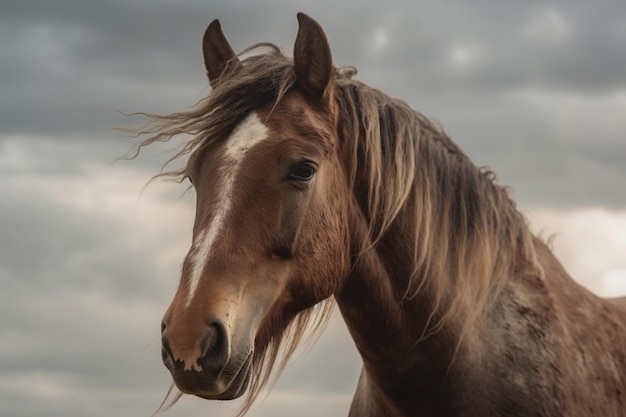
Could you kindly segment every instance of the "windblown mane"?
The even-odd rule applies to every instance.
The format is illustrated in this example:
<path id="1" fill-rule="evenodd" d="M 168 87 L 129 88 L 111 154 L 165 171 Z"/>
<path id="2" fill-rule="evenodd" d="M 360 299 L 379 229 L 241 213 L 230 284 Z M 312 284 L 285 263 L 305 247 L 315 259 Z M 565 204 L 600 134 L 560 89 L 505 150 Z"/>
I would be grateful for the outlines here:
<path id="1" fill-rule="evenodd" d="M 392 226 L 398 218 L 413 220 L 409 231 L 413 231 L 413 269 L 402 302 L 410 300 L 428 285 L 433 295 L 431 317 L 424 331 L 425 335 L 440 328 L 444 323 L 453 323 L 461 327 L 461 336 L 478 319 L 488 303 L 494 300 L 506 278 L 525 269 L 540 270 L 533 246 L 533 236 L 525 220 L 508 194 L 508 189 L 495 183 L 495 173 L 488 169 L 477 167 L 441 128 L 403 102 L 354 80 L 337 80 L 336 96 L 343 124 L 343 142 L 350 148 L 351 182 L 354 194 L 369 222 L 369 247 L 387 239 L 396 239 Z"/>
<path id="2" fill-rule="evenodd" d="M 523 217 L 517 210 L 506 189 L 496 184 L 492 171 L 477 168 L 439 127 L 401 101 L 393 99 L 351 78 L 349 71 L 337 71 L 334 90 L 338 105 L 342 146 L 348 157 L 350 184 L 368 222 L 370 241 L 361 248 L 364 255 L 386 239 L 393 239 L 393 224 L 400 218 L 412 218 L 413 268 L 404 296 L 399 303 L 408 301 L 428 285 L 434 295 L 432 321 L 429 331 L 435 331 L 445 323 L 456 323 L 465 331 L 475 321 L 499 289 L 505 278 L 521 268 L 536 268 L 532 237 Z M 295 83 L 293 61 L 272 44 L 257 44 L 244 51 L 245 58 L 236 72 L 227 70 L 212 92 L 189 110 L 168 115 L 142 114 L 150 120 L 137 134 L 149 136 L 139 143 L 131 157 L 136 157 L 142 148 L 157 141 L 167 141 L 180 134 L 186 137 L 179 150 L 166 164 L 226 138 L 248 113 L 269 103 L 278 103 Z M 255 353 L 253 379 L 242 413 L 246 411 L 268 380 L 275 361 L 283 353 L 279 374 L 308 328 L 320 329 L 328 319 L 333 303 L 325 303 L 322 307 L 300 313 L 285 333 L 271 340 L 266 350 Z M 184 168 L 158 174 L 182 181 L 192 171 L 194 159 L 190 158 Z"/>

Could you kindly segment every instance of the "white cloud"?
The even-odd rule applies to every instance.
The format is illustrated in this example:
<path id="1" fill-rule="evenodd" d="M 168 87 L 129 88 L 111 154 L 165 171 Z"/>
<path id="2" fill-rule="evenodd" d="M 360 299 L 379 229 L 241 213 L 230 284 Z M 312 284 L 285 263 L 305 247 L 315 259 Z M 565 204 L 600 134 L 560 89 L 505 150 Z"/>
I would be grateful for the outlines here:
<path id="1" fill-rule="evenodd" d="M 553 245 L 554 252 L 571 276 L 580 283 L 599 295 L 608 297 L 626 295 L 626 211 L 610 211 L 599 208 L 567 211 L 547 210 L 533 210 L 529 215 L 534 230 L 544 237 L 554 236 Z"/>
<path id="2" fill-rule="evenodd" d="M 602 289 L 600 293 L 610 297 L 614 296 L 619 295 L 619 296 L 626 295 L 626 268 L 624 269 L 620 269 L 612 270 L 604 274 L 601 281 Z"/>
<path id="3" fill-rule="evenodd" d="M 78 215 L 96 223 L 107 224 L 109 229 L 114 232 L 111 237 L 117 244 L 145 259 L 151 259 L 151 264 L 158 270 L 171 272 L 171 276 L 166 277 L 171 283 L 178 282 L 178 269 L 190 244 L 194 213 L 193 202 L 193 191 L 184 194 L 184 186 L 157 182 L 144 188 L 151 174 L 144 171 L 128 168 L 129 162 L 119 162 L 112 167 L 92 166 L 82 176 L 65 176 L 45 180 L 45 190 L 55 202 L 74 212 Z"/>

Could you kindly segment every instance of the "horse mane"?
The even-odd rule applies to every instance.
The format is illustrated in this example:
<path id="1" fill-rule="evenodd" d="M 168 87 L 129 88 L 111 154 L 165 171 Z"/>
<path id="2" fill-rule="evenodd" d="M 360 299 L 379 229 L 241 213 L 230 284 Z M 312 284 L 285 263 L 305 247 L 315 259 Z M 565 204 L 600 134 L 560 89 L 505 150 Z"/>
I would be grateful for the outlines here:
<path id="1" fill-rule="evenodd" d="M 344 144 L 349 148 L 346 152 L 350 157 L 350 182 L 368 223 L 369 242 L 360 251 L 366 253 L 383 241 L 397 239 L 393 225 L 398 219 L 411 219 L 413 259 L 412 272 L 400 303 L 409 301 L 428 286 L 433 310 L 422 335 L 435 332 L 448 322 L 461 327 L 461 338 L 497 296 L 507 277 L 528 269 L 541 273 L 534 249 L 534 238 L 523 215 L 519 212 L 506 187 L 497 184 L 495 174 L 487 168 L 477 167 L 470 159 L 446 134 L 441 127 L 403 102 L 355 80 L 344 78 L 336 80 L 336 98 L 343 127 Z"/>
<path id="2" fill-rule="evenodd" d="M 381 242 L 393 238 L 393 226 L 400 218 L 413 217 L 413 269 L 404 295 L 398 302 L 408 302 L 428 286 L 433 297 L 432 323 L 427 331 L 435 331 L 450 322 L 467 331 L 498 292 L 506 278 L 521 268 L 536 267 L 532 235 L 524 219 L 509 196 L 507 189 L 496 184 L 494 172 L 476 167 L 457 145 L 452 142 L 441 128 L 403 102 L 392 98 L 351 78 L 356 71 L 351 67 L 336 70 L 334 94 L 339 114 L 342 146 L 349 160 L 348 180 L 369 224 L 369 246 L 361 248 L 361 257 Z M 146 136 L 128 157 L 135 158 L 143 147 L 158 141 L 165 142 L 175 137 L 184 136 L 179 148 L 156 177 L 168 177 L 181 182 L 189 175 L 196 161 L 191 157 L 182 169 L 163 171 L 169 163 L 225 139 L 247 114 L 269 103 L 278 103 L 296 82 L 292 59 L 287 57 L 273 44 L 263 43 L 254 45 L 242 52 L 241 66 L 232 71 L 228 68 L 210 94 L 188 110 L 167 115 L 136 113 L 147 117 L 149 122 L 135 132 L 137 137 Z M 321 330 L 329 318 L 334 303 L 327 301 L 320 306 L 301 312 L 284 332 L 271 339 L 266 349 L 255 353 L 251 385 L 240 415 L 246 412 L 267 382 L 277 359 L 282 358 L 274 379 L 278 376 L 308 329 Z"/>

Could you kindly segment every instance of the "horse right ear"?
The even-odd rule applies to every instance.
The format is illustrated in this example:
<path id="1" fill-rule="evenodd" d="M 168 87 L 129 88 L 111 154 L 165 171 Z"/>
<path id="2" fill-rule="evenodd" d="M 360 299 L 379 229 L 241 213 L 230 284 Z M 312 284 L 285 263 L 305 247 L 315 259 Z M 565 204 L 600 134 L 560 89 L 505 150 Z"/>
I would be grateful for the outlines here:
<path id="1" fill-rule="evenodd" d="M 205 66 L 211 86 L 214 87 L 219 80 L 226 71 L 239 67 L 240 62 L 237 56 L 229 44 L 223 32 L 219 21 L 216 19 L 209 24 L 203 36 L 203 54 Z"/>

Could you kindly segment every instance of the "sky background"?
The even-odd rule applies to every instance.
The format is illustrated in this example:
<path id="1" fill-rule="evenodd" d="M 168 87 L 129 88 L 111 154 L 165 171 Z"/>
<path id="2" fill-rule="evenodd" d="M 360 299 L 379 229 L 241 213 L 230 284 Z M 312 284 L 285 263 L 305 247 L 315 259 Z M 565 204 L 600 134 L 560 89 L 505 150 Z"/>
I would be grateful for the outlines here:
<path id="1" fill-rule="evenodd" d="M 555 233 L 554 250 L 577 281 L 603 297 L 626 293 L 626 1 L 580 1 L 427 0 L 374 2 L 269 0 L 264 1 L 64 0 L 6 0 L 0 3 L 0 415 L 15 417 L 143 417 L 148 417 L 158 407 L 169 385 L 169 374 L 160 361 L 159 323 L 177 286 L 182 259 L 190 245 L 194 197 L 184 186 L 160 181 L 141 191 L 148 179 L 158 171 L 172 145 L 156 146 L 134 161 L 116 161 L 133 142 L 107 129 L 139 123 L 112 110 L 169 113 L 190 106 L 209 92 L 202 63 L 201 36 L 209 21 L 217 17 L 236 51 L 260 41 L 272 41 L 290 53 L 297 29 L 296 12 L 306 11 L 324 26 L 331 45 L 336 65 L 356 65 L 359 79 L 411 104 L 416 109 L 443 124 L 452 138 L 480 165 L 489 165 L 508 186 L 536 232 L 548 237 Z M 338 316 L 312 350 L 295 358 L 269 396 L 251 409 L 250 416 L 263 417 L 346 415 L 357 378 L 360 360 Z M 219 404 L 186 396 L 164 416 L 230 416 L 239 404 Z"/>

